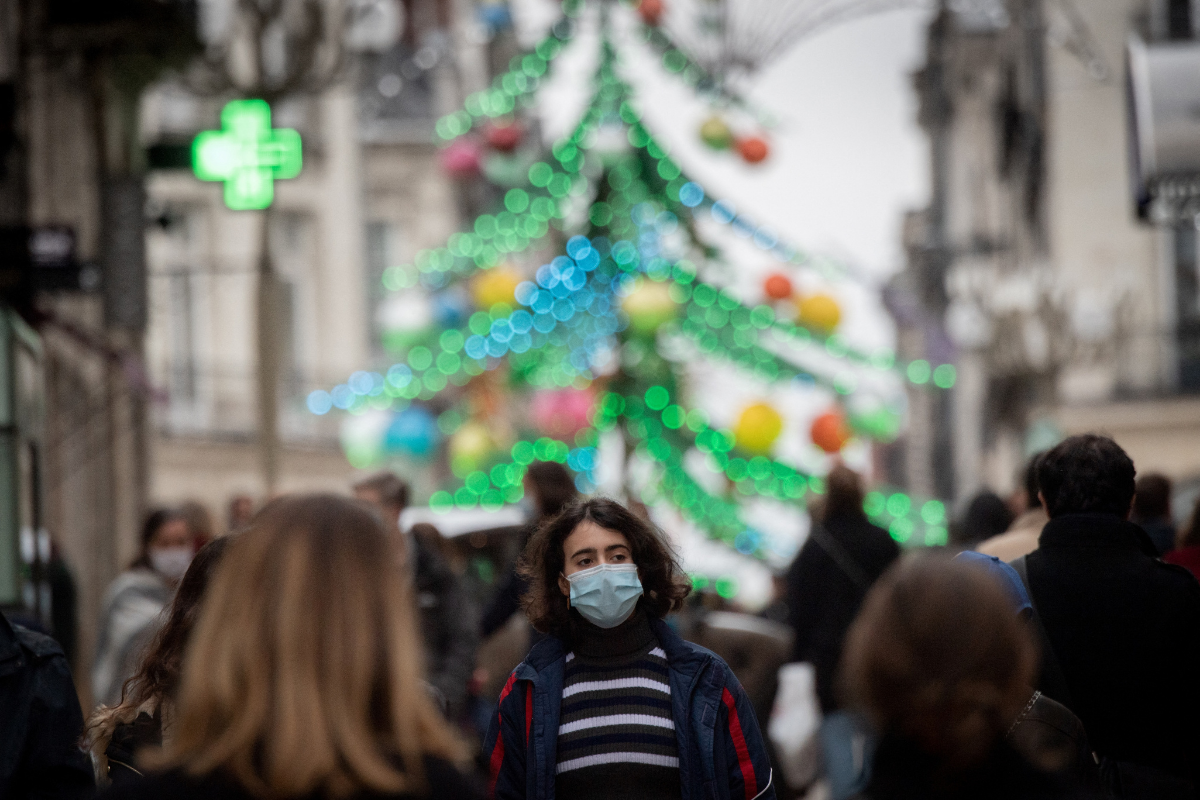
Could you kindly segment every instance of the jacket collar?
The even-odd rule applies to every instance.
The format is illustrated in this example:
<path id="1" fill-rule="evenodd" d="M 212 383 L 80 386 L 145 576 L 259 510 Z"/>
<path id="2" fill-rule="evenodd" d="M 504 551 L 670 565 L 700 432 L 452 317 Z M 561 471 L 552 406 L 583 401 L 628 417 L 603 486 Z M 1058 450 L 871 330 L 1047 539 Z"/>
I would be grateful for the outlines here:
<path id="1" fill-rule="evenodd" d="M 1158 553 L 1145 531 L 1137 525 L 1111 514 L 1068 514 L 1050 519 L 1043 528 L 1039 541 L 1039 547 L 1084 547 L 1114 550 L 1136 551 L 1154 558 L 1158 558 Z"/>
<path id="2" fill-rule="evenodd" d="M 14 631 L 6 617 L 0 612 L 0 675 L 6 675 L 20 663 L 21 651 L 20 644 Z"/>
<path id="3" fill-rule="evenodd" d="M 706 662 L 709 656 L 708 652 L 685 641 L 677 634 L 661 619 L 650 616 L 649 621 L 651 629 L 672 668 L 681 672 L 691 672 Z M 534 674 L 540 673 L 547 667 L 560 661 L 566 654 L 566 647 L 563 641 L 556 636 L 547 636 L 535 645 L 530 651 L 525 660 L 525 666 L 532 669 Z M 524 679 L 533 675 L 521 675 Z"/>

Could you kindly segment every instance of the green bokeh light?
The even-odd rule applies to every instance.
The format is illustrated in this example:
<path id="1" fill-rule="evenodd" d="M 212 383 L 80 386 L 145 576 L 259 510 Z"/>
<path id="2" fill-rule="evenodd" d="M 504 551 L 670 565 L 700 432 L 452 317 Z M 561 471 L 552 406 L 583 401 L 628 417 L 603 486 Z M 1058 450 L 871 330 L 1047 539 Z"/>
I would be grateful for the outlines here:
<path id="1" fill-rule="evenodd" d="M 929 362 L 922 359 L 912 361 L 908 366 L 907 371 L 907 376 L 911 382 L 918 385 L 927 383 L 930 379 L 931 375 L 931 368 Z"/>
<path id="2" fill-rule="evenodd" d="M 942 364 L 935 369 L 932 376 L 934 384 L 939 388 L 948 389 L 952 388 L 956 384 L 957 375 L 955 366 L 951 364 Z"/>

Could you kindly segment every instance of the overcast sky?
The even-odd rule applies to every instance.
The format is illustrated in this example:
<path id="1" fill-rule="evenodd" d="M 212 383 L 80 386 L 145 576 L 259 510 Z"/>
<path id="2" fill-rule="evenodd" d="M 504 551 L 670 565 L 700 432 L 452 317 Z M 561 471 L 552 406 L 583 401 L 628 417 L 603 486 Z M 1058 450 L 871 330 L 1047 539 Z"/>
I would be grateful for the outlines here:
<path id="1" fill-rule="evenodd" d="M 623 70 L 639 90 L 638 103 L 656 136 L 670 145 L 674 158 L 712 193 L 735 201 L 740 210 L 777 229 L 796 246 L 843 257 L 874 276 L 884 276 L 901 267 L 900 227 L 903 211 L 925 204 L 928 184 L 928 143 L 916 123 L 916 99 L 910 76 L 922 62 L 927 12 L 890 11 L 842 24 L 797 43 L 787 54 L 745 83 L 752 103 L 779 123 L 769 133 L 774 155 L 759 167 L 749 167 L 732 155 L 709 152 L 698 142 L 697 129 L 711 108 L 679 79 L 666 73 L 635 36 L 622 37 L 628 45 L 622 48 Z M 586 24 L 572 47 L 561 57 L 541 103 L 559 123 L 547 119 L 548 132 L 573 127 L 585 99 L 579 85 L 586 85 L 596 60 L 593 33 Z M 521 17 L 553 20 L 548 5 L 534 0 L 522 0 L 517 9 L 541 11 Z M 622 21 L 631 25 L 632 11 Z"/>

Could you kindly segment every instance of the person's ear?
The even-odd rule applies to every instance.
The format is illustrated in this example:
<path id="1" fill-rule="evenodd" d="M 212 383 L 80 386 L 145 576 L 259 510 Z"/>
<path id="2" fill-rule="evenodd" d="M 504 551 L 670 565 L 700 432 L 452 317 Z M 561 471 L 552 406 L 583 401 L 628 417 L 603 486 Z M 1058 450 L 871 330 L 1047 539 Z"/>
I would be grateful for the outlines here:
<path id="1" fill-rule="evenodd" d="M 566 578 L 560 573 L 558 580 L 558 585 L 563 595 L 569 597 L 570 595 L 570 585 Z"/>
<path id="2" fill-rule="evenodd" d="M 1042 509 L 1048 513 L 1048 509 L 1046 501 L 1043 492 L 1039 490 L 1037 494 L 1038 499 Z"/>

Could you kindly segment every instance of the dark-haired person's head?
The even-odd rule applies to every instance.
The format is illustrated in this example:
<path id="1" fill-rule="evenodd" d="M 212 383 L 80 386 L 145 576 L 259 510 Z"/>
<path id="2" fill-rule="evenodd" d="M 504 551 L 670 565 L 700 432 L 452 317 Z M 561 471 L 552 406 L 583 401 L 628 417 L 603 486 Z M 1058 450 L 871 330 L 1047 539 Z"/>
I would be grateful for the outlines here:
<path id="1" fill-rule="evenodd" d="M 172 508 L 160 508 L 150 512 L 144 520 L 140 534 L 140 548 L 138 557 L 131 566 L 151 569 L 172 581 L 178 581 L 186 570 L 194 552 L 194 539 L 187 520 L 180 511 Z"/>
<path id="2" fill-rule="evenodd" d="M 848 632 L 843 658 L 843 681 L 852 704 L 867 714 L 883 737 L 908 742 L 933 759 L 946 779 L 981 762 L 1006 732 L 1028 699 L 1036 665 L 1036 650 L 1026 627 L 1013 612 L 1012 598 L 998 581 L 978 566 L 931 554 L 913 554 L 893 565 L 868 593 L 860 613 Z"/>
<path id="3" fill-rule="evenodd" d="M 1048 515 L 1053 518 L 1069 514 L 1110 514 L 1124 519 L 1128 517 L 1135 492 L 1135 470 L 1133 462 L 1121 447 L 1109 437 L 1092 434 L 1071 436 L 1047 452 L 1039 461 L 1037 473 L 1038 487 Z"/>
<path id="4" fill-rule="evenodd" d="M 1136 482 L 1133 515 L 1139 522 L 1146 522 L 1162 520 L 1168 520 L 1171 516 L 1171 503 L 1172 481 L 1166 476 L 1159 473 L 1150 473 L 1140 477 Z"/>
<path id="5" fill-rule="evenodd" d="M 399 530 L 399 515 L 408 507 L 410 496 L 410 485 L 392 471 L 383 471 L 358 482 L 353 487 L 355 498 L 374 507 L 383 519 L 390 530 Z"/>
<path id="6" fill-rule="evenodd" d="M 988 489 L 978 493 L 969 504 L 961 525 L 957 527 L 956 543 L 969 545 L 977 543 L 1006 531 L 1013 520 L 1012 513 L 1003 499 Z"/>
<path id="7" fill-rule="evenodd" d="M 829 472 L 825 479 L 825 495 L 822 508 L 822 518 L 829 519 L 844 517 L 864 517 L 864 493 L 861 475 L 842 464 L 837 464 Z"/>
<path id="8" fill-rule="evenodd" d="M 529 580 L 529 589 L 521 601 L 532 624 L 541 632 L 564 637 L 571 623 L 569 576 L 604 564 L 635 566 L 642 590 L 639 604 L 650 616 L 661 618 L 681 607 L 691 588 L 662 532 L 615 501 L 604 498 L 596 498 L 569 506 L 538 528 L 526 546 L 522 557 L 521 572 Z"/>
<path id="9" fill-rule="evenodd" d="M 535 461 L 527 468 L 524 480 L 525 488 L 534 504 L 539 519 L 546 519 L 559 513 L 568 505 L 576 501 L 578 497 L 578 491 L 572 476 L 564 465 L 551 461 Z"/>
<path id="10" fill-rule="evenodd" d="M 1040 507 L 1038 479 L 1037 474 L 1039 462 L 1045 452 L 1039 452 L 1030 457 L 1026 463 L 1023 476 L 1023 487 L 1025 494 L 1025 510 L 1030 510 Z"/>

